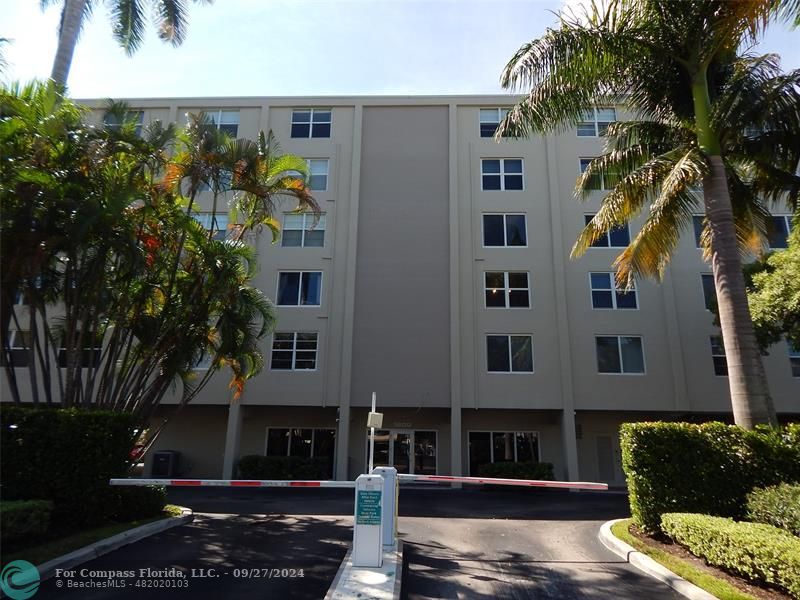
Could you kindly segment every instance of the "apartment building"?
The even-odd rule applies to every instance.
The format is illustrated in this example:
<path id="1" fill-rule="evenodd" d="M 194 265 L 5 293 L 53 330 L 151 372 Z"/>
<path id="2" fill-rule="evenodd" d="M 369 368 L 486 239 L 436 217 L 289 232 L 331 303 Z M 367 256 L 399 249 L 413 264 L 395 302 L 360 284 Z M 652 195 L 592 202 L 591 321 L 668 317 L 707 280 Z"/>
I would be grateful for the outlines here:
<path id="1" fill-rule="evenodd" d="M 277 329 L 265 342 L 266 368 L 249 383 L 239 402 L 232 402 L 227 373 L 217 374 L 198 399 L 169 423 L 156 448 L 180 451 L 179 475 L 187 477 L 232 477 L 238 457 L 250 454 L 317 456 L 329 459 L 332 478 L 351 478 L 364 471 L 368 448 L 366 418 L 373 391 L 385 423 L 376 440 L 376 464 L 394 464 L 400 472 L 474 475 L 485 462 L 539 460 L 553 463 L 557 477 L 623 484 L 617 429 L 628 420 L 731 418 L 724 350 L 707 306 L 713 297 L 710 272 L 690 231 L 683 239 L 661 284 L 638 280 L 635 291 L 616 290 L 611 265 L 640 224 L 612 232 L 577 261 L 568 255 L 583 224 L 598 209 L 605 182 L 583 204 L 572 197 L 577 175 L 601 151 L 606 124 L 626 116 L 622 108 L 599 107 L 576 128 L 548 136 L 498 142 L 491 137 L 510 100 L 505 96 L 429 97 L 219 98 L 136 99 L 129 101 L 145 124 L 156 119 L 186 123 L 186 114 L 205 111 L 219 127 L 238 137 L 255 137 L 260 130 L 273 130 L 283 150 L 307 158 L 311 169 L 311 185 L 323 212 L 318 224 L 284 206 L 281 239 L 275 244 L 265 235 L 258 242 L 260 270 L 256 283 L 276 302 Z M 786 420 L 800 417 L 800 353 L 783 343 L 772 348 L 764 363 L 778 412 Z M 784 246 L 789 215 L 776 215 L 775 247 Z M 86 102 L 99 110 L 102 102 Z"/>

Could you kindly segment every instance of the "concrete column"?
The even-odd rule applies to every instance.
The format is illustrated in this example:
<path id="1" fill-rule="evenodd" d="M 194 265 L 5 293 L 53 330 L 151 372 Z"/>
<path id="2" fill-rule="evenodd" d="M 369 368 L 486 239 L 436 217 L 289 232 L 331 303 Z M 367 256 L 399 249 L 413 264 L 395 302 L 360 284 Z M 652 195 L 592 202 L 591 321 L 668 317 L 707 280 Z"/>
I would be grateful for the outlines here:
<path id="1" fill-rule="evenodd" d="M 222 479 L 231 479 L 235 478 L 236 464 L 239 457 L 239 452 L 241 433 L 243 411 L 239 400 L 231 400 L 228 415 L 223 463 Z"/>
<path id="2" fill-rule="evenodd" d="M 571 481 L 575 481 L 579 480 L 579 470 L 578 463 L 576 434 L 575 417 L 573 410 L 562 410 L 561 429 L 566 471 L 566 480 Z"/>
<path id="3" fill-rule="evenodd" d="M 459 476 L 463 475 L 462 440 L 462 412 L 460 406 L 453 406 L 451 409 L 451 417 L 450 421 L 451 425 L 450 447 L 451 455 L 451 475 L 455 476 Z"/>
<path id="4" fill-rule="evenodd" d="M 335 479 L 340 480 L 349 480 L 349 475 L 348 470 L 349 442 L 350 407 L 349 402 L 344 402 L 339 406 L 336 439 Z"/>

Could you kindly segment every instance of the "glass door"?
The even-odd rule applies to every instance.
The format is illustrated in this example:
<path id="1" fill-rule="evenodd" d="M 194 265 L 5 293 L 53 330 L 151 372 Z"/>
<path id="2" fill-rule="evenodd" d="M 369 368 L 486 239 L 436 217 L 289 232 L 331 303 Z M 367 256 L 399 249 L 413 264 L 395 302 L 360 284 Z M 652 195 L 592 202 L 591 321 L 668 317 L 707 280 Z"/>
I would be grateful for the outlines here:
<path id="1" fill-rule="evenodd" d="M 401 474 L 437 474 L 437 431 L 420 431 L 380 429 L 375 431 L 374 454 L 374 466 L 393 466 Z M 365 464 L 368 464 L 369 456 L 369 432 L 367 438 L 367 454 Z"/>
<path id="2" fill-rule="evenodd" d="M 413 434 L 409 432 L 398 431 L 392 433 L 392 462 L 398 473 L 405 474 L 411 473 L 413 468 L 413 456 L 411 449 Z"/>

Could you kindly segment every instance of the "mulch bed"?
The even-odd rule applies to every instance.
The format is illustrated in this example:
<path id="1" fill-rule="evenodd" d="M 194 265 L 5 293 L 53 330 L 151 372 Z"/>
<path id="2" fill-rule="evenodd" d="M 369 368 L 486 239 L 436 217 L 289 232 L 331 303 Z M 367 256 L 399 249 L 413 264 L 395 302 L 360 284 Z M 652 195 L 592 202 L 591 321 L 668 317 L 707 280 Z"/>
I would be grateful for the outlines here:
<path id="1" fill-rule="evenodd" d="M 636 525 L 631 525 L 629 529 L 630 533 L 644 544 L 661 550 L 685 561 L 719 579 L 723 580 L 741 591 L 761 600 L 791 600 L 791 596 L 773 588 L 750 582 L 721 569 L 707 564 L 704 560 L 695 556 L 681 545 L 672 542 L 667 538 L 655 538 L 642 533 Z"/>

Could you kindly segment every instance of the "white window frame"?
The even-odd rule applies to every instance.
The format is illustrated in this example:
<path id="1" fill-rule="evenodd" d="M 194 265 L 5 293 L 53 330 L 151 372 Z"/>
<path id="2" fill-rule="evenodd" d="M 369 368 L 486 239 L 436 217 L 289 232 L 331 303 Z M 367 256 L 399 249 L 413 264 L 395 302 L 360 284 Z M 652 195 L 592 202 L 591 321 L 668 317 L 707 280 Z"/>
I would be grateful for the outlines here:
<path id="1" fill-rule="evenodd" d="M 284 372 L 296 372 L 300 373 L 307 372 L 316 372 L 319 368 L 320 334 L 316 331 L 275 331 L 272 335 L 269 360 L 270 370 L 277 373 Z M 297 359 L 297 352 L 298 334 L 312 334 L 316 335 L 316 347 L 314 350 L 314 369 L 304 369 L 296 367 Z M 291 357 L 292 366 L 288 369 L 277 369 L 272 367 L 273 359 L 273 353 L 276 352 L 291 352 L 292 358 Z M 275 334 L 292 334 L 292 350 L 275 348 Z M 309 350 L 299 350 L 302 352 L 312 352 Z"/>
<path id="2" fill-rule="evenodd" d="M 535 373 L 535 361 L 533 339 L 533 333 L 490 333 L 485 333 L 484 340 L 484 347 L 486 351 L 486 372 L 490 375 L 531 375 Z M 509 371 L 493 371 L 489 370 L 488 341 L 489 337 L 507 337 L 507 347 L 509 362 Z M 511 337 L 525 337 L 530 339 L 531 359 L 531 371 L 517 371 L 513 370 L 513 355 L 511 347 Z"/>
<path id="3" fill-rule="evenodd" d="M 794 347 L 787 339 L 788 353 L 790 365 L 790 373 L 792 378 L 800 378 L 800 347 Z M 798 373 L 796 376 L 794 373 L 796 369 Z"/>
<path id="4" fill-rule="evenodd" d="M 609 375 L 612 376 L 643 376 L 647 374 L 646 356 L 644 347 L 643 336 L 639 335 L 613 334 L 594 334 L 595 344 L 595 362 L 598 369 L 597 374 L 603 376 Z M 617 348 L 621 372 L 599 372 L 599 362 L 597 352 L 597 339 L 602 337 L 614 337 L 617 341 Z M 628 372 L 624 370 L 625 368 L 621 347 L 621 338 L 637 338 L 641 341 L 640 345 L 642 356 L 642 372 Z"/>
<path id="5" fill-rule="evenodd" d="M 525 163 L 523 157 L 484 157 L 480 159 L 481 191 L 494 192 L 504 191 L 513 192 L 525 192 Z M 514 176 L 520 176 L 523 186 L 519 189 L 506 189 L 505 175 Z M 485 189 L 483 181 L 484 176 L 498 176 L 500 179 L 500 189 Z M 484 165 L 485 161 L 500 161 L 500 173 L 484 173 Z M 505 163 L 511 160 L 520 161 L 521 169 L 520 173 L 514 172 L 507 173 Z"/>
<path id="6" fill-rule="evenodd" d="M 330 139 L 333 133 L 332 126 L 333 111 L 332 108 L 325 108 L 317 107 L 315 108 L 293 108 L 290 121 L 290 138 L 294 139 Z M 308 136 L 293 136 L 291 130 L 294 124 L 300 125 L 303 124 L 309 124 Z M 313 133 L 315 123 L 319 125 L 329 124 L 329 135 L 325 137 L 318 136 L 314 138 Z M 318 113 L 329 112 L 329 120 L 314 122 L 314 112 Z M 309 121 L 295 121 L 295 112 L 309 112 Z"/>
<path id="7" fill-rule="evenodd" d="M 628 244 L 624 246 L 619 246 L 611 245 L 611 231 L 607 231 L 604 235 L 607 242 L 607 245 L 597 246 L 593 245 L 589 246 L 589 249 L 603 249 L 622 248 L 626 248 L 630 243 L 631 237 L 630 224 L 626 222 L 624 226 L 627 231 L 628 237 Z M 588 220 L 585 218 L 588 217 L 593 218 L 597 213 L 584 213 L 584 227 L 588 226 Z"/>
<path id="8" fill-rule="evenodd" d="M 480 224 L 481 228 L 482 248 L 527 248 L 528 244 L 527 213 L 513 212 L 509 213 L 487 212 L 481 214 L 481 220 Z M 487 216 L 503 216 L 503 231 L 504 245 L 500 246 L 487 246 L 485 238 L 485 228 L 484 217 Z M 525 245 L 509 245 L 508 242 L 507 216 L 522 216 L 524 221 L 525 241 Z"/>
<path id="9" fill-rule="evenodd" d="M 700 249 L 702 248 L 700 244 L 700 239 L 703 231 L 705 215 L 703 214 L 692 214 L 692 238 L 694 242 L 695 248 Z M 701 230 L 698 236 L 695 230 L 695 223 L 697 219 L 700 219 Z"/>
<path id="10" fill-rule="evenodd" d="M 728 373 L 722 374 L 717 374 L 714 358 L 725 358 L 725 363 L 726 371 L 728 370 L 727 359 L 724 347 L 724 341 L 721 335 L 713 335 L 709 337 L 710 349 L 712 360 L 712 367 L 715 377 L 728 377 Z M 719 340 L 719 345 L 722 349 L 722 353 L 715 353 L 715 345 L 714 340 Z"/>
<path id="11" fill-rule="evenodd" d="M 312 213 L 284 213 L 284 224 L 281 233 L 281 247 L 286 248 L 312 248 L 321 249 L 325 247 L 327 224 L 326 213 L 321 213 L 316 224 L 312 229 L 309 224 L 313 224 L 315 217 Z M 301 244 L 297 246 L 283 245 L 283 233 L 286 231 L 301 231 Z M 310 231 L 323 231 L 323 242 L 322 246 L 306 246 L 306 233 Z M 291 228 L 286 225 L 286 216 L 303 216 L 303 222 L 302 229 Z"/>
<path id="12" fill-rule="evenodd" d="M 491 310 L 530 310 L 532 305 L 531 296 L 530 271 L 484 271 L 484 307 Z M 497 306 L 489 306 L 486 301 L 486 292 L 493 290 L 501 291 L 503 294 L 505 305 L 501 307 Z M 510 306 L 510 295 L 512 291 L 526 291 L 528 300 L 528 306 Z M 488 286 L 486 282 L 486 278 L 489 273 L 503 273 L 503 288 L 496 288 Z M 515 287 L 510 287 L 510 274 L 525 274 L 527 281 L 527 287 L 523 288 Z"/>
<path id="13" fill-rule="evenodd" d="M 538 458 L 538 462 L 543 462 L 542 457 L 542 443 L 540 430 L 487 430 L 483 429 L 475 430 L 471 429 L 467 431 L 468 435 L 467 440 L 467 464 L 470 475 L 474 475 L 471 472 L 471 462 L 469 453 L 470 435 L 473 433 L 488 433 L 490 437 L 490 463 L 495 464 L 493 437 L 495 433 L 499 433 L 503 434 L 510 433 L 514 434 L 516 442 L 516 434 L 536 434 L 536 441 Z M 518 462 L 518 455 L 517 446 L 514 442 L 514 463 Z"/>
<path id="14" fill-rule="evenodd" d="M 278 272 L 275 299 L 276 297 L 276 302 L 275 306 L 282 307 L 307 308 L 319 308 L 322 304 L 324 277 L 324 272 L 320 270 L 282 270 Z M 280 278 L 283 273 L 300 273 L 300 282 L 298 289 L 297 304 L 279 304 L 277 303 L 280 297 Z M 300 296 L 302 292 L 302 283 L 305 273 L 320 273 L 320 285 L 319 304 L 300 304 Z"/>
<path id="15" fill-rule="evenodd" d="M 510 109 L 501 107 L 484 107 L 479 109 L 479 136 L 482 138 L 493 138 L 494 134 L 488 136 L 484 136 L 481 130 L 481 126 L 485 124 L 493 124 L 495 130 L 508 113 Z M 488 111 L 494 111 L 493 120 L 484 120 L 484 112 Z"/>
<path id="16" fill-rule="evenodd" d="M 576 137 L 603 137 L 599 130 L 599 123 L 612 123 L 618 120 L 617 110 L 615 106 L 595 106 L 585 112 L 587 117 L 591 111 L 592 120 L 579 121 L 576 127 Z M 614 121 L 600 121 L 598 118 L 598 110 L 614 110 Z M 580 126 L 592 125 L 594 130 L 594 134 L 586 134 L 582 135 L 580 132 Z"/>
<path id="17" fill-rule="evenodd" d="M 712 284 L 714 283 L 714 278 L 713 273 L 700 273 L 700 283 L 701 293 L 706 311 L 712 312 L 708 305 L 708 300 L 706 297 L 706 293 L 704 284 L 705 278 L 711 278 Z M 716 291 L 714 288 L 714 300 L 716 300 Z"/>
<path id="18" fill-rule="evenodd" d="M 334 431 L 334 451 L 333 456 L 335 469 L 336 453 L 336 448 L 338 444 L 337 426 L 325 427 L 293 426 L 267 426 L 265 432 L 265 438 L 263 456 L 267 456 L 270 429 L 288 429 L 290 433 L 287 437 L 287 441 L 286 454 L 281 456 L 290 456 L 292 431 L 295 429 L 312 429 L 312 437 L 310 458 L 314 458 L 314 444 L 317 430 Z"/>
<path id="19" fill-rule="evenodd" d="M 213 126 L 218 130 L 220 130 L 222 125 L 230 126 L 231 125 L 236 125 L 237 129 L 236 135 L 230 137 L 236 138 L 238 137 L 240 122 L 240 113 L 239 109 L 221 109 L 205 109 L 201 112 L 207 117 L 212 117 L 212 122 L 208 124 Z M 235 121 L 227 121 L 223 122 L 223 115 L 231 116 L 235 114 Z"/>
<path id="20" fill-rule="evenodd" d="M 330 169 L 329 168 L 330 158 L 305 158 L 306 163 L 309 171 L 309 190 L 316 192 L 326 192 L 329 188 Z M 324 163 L 325 169 L 324 175 L 325 179 L 325 184 L 324 188 L 320 188 L 318 189 L 310 187 L 311 178 L 314 174 L 312 171 L 312 163 Z"/>
<path id="21" fill-rule="evenodd" d="M 593 310 L 608 310 L 635 311 L 639 310 L 640 306 L 638 294 L 638 288 L 634 280 L 633 288 L 629 291 L 626 291 L 617 287 L 616 278 L 614 272 L 597 271 L 588 273 L 590 296 L 590 304 Z M 598 307 L 594 306 L 594 298 L 593 291 L 603 292 L 610 291 L 612 300 L 612 307 Z M 619 308 L 617 305 L 617 293 L 624 294 L 633 294 L 636 302 L 636 308 Z M 609 276 L 610 280 L 610 289 L 606 288 L 594 288 L 592 281 L 592 274 L 604 274 Z"/>
<path id="22" fill-rule="evenodd" d="M 596 188 L 589 188 L 589 191 L 607 191 L 614 188 L 607 185 L 606 179 L 605 175 L 601 174 L 596 174 L 595 176 L 599 180 L 600 187 Z M 578 158 L 578 172 L 579 176 L 582 176 L 588 167 L 588 162 L 585 168 L 582 162 L 587 161 L 591 162 L 593 160 L 598 157 L 589 157 L 583 156 Z"/>
<path id="23" fill-rule="evenodd" d="M 191 215 L 194 219 L 204 227 L 208 231 L 212 231 L 212 225 L 216 222 L 218 229 L 213 229 L 214 233 L 213 238 L 219 240 L 223 240 L 227 238 L 227 234 L 229 223 L 229 215 L 226 213 L 196 212 Z"/>
<path id="24" fill-rule="evenodd" d="M 134 132 L 137 137 L 141 137 L 143 128 L 144 118 L 144 110 L 136 109 L 130 109 L 126 111 L 126 118 L 135 114 L 137 115 L 129 120 L 136 121 L 135 130 Z M 119 131 L 121 128 L 123 123 L 110 123 L 106 120 L 109 114 L 103 116 L 103 126 L 109 129 Z"/>
<path id="25" fill-rule="evenodd" d="M 793 216 L 785 214 L 778 214 L 769 216 L 773 219 L 778 219 L 783 221 L 786 227 L 787 234 L 787 238 L 791 234 L 792 230 L 793 220 Z M 788 248 L 788 238 L 787 240 L 787 246 L 777 246 L 773 248 L 770 244 L 770 249 L 781 250 Z"/>

